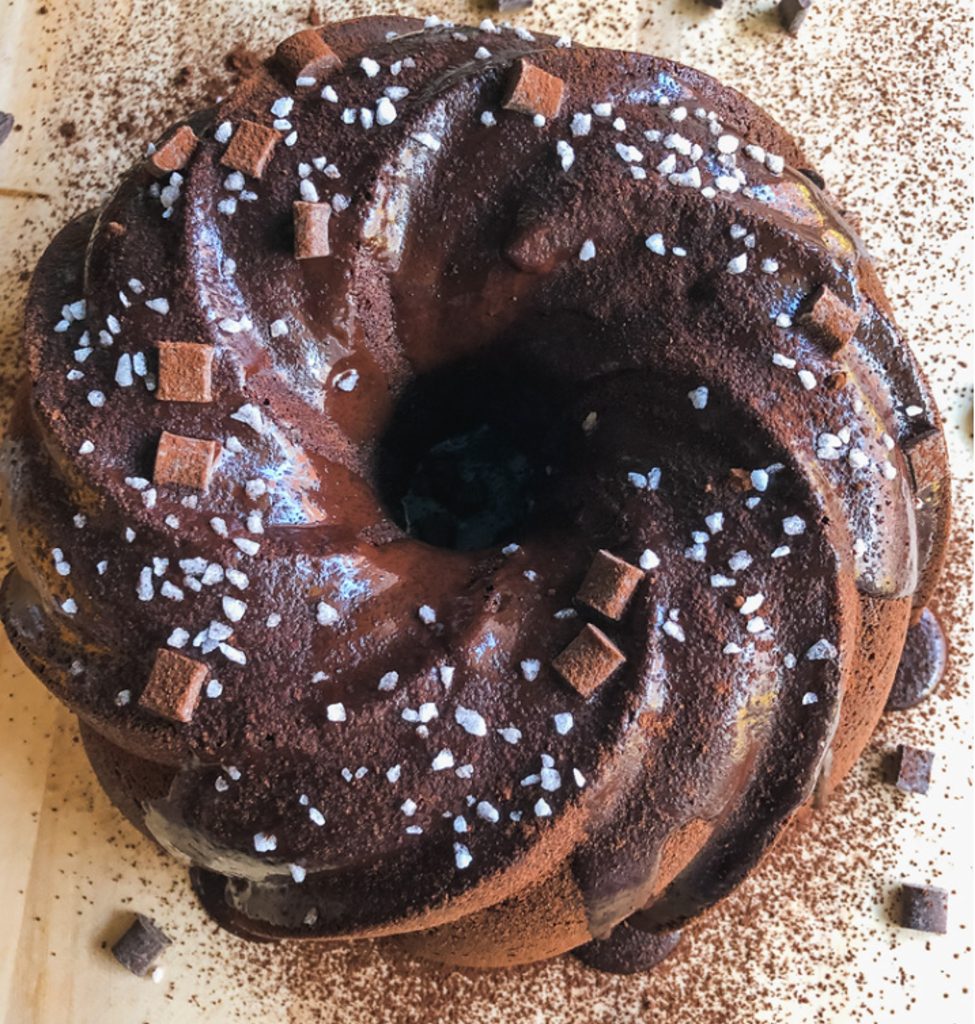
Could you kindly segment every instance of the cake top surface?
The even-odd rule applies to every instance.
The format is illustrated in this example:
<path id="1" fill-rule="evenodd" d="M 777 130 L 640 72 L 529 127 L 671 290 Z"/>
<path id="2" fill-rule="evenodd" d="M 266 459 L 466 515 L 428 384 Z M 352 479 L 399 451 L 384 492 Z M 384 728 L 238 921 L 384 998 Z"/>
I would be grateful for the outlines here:
<path id="1" fill-rule="evenodd" d="M 584 569 L 586 567 L 581 565 L 580 568 L 580 577 L 581 579 L 582 572 Z M 136 514 L 138 514 L 138 507 L 136 504 L 135 506 L 133 501 L 133 505 L 134 505 Z M 349 393 L 354 394 L 357 389 L 357 388 L 350 392 L 346 392 Z M 597 255 L 598 257 L 599 250 L 597 246 Z M 156 311 L 151 309 L 153 308 L 150 308 L 150 311 L 154 312 Z M 433 607 L 435 606 L 431 603 L 430 606 Z M 622 157 L 619 159 L 623 159 Z M 136 498 L 138 497 L 136 496 L 135 496 Z M 419 612 L 419 607 L 418 610 Z M 430 624 L 425 624 L 428 625 Z"/>

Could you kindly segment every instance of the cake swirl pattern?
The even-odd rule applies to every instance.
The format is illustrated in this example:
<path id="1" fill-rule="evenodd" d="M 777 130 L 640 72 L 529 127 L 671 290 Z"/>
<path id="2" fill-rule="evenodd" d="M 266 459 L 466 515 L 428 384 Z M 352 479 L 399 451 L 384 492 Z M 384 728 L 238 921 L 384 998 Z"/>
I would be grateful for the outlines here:
<path id="1" fill-rule="evenodd" d="M 590 49 L 519 30 L 374 17 L 299 33 L 225 102 L 166 133 L 99 210 L 68 225 L 40 261 L 25 323 L 29 375 L 3 448 L 6 510 L 17 561 L 3 588 L 3 621 L 22 658 L 81 718 L 87 751 L 106 789 L 136 824 L 193 865 L 196 888 L 217 919 L 252 937 L 398 935 L 422 954 L 485 966 L 541 958 L 605 937 L 621 922 L 667 931 L 730 891 L 804 803 L 825 795 L 858 755 L 884 706 L 911 617 L 923 610 L 943 560 L 949 496 L 939 416 L 859 241 L 792 140 L 757 107 L 702 74 L 658 58 Z M 459 449 L 489 469 L 472 505 L 437 478 Z"/>

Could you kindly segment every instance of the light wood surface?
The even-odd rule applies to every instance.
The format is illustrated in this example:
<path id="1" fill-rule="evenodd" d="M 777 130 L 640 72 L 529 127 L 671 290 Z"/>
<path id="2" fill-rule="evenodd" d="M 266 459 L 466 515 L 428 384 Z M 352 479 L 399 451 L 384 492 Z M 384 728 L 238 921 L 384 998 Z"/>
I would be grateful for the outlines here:
<path id="1" fill-rule="evenodd" d="M 838 798 L 803 836 L 788 840 L 737 894 L 687 933 L 684 952 L 659 975 L 626 979 L 601 978 L 566 960 L 501 976 L 404 968 L 373 947 L 298 956 L 291 947 L 251 947 L 215 930 L 196 906 L 181 868 L 138 835 L 101 795 L 84 760 L 73 721 L 30 676 L 0 637 L 0 964 L 0 1017 L 8 1024 L 222 1024 L 232 1022 L 486 1021 L 621 1022 L 658 1020 L 835 1024 L 876 1020 L 955 1024 L 971 1019 L 972 823 L 969 637 L 958 624 L 970 618 L 971 396 L 970 108 L 965 90 L 970 20 L 963 4 L 901 0 L 819 3 L 796 40 L 779 32 L 767 1 L 730 0 L 719 13 L 689 0 L 612 0 L 605 4 L 542 0 L 516 21 L 594 43 L 655 51 L 702 67 L 759 100 L 803 139 L 831 186 L 859 213 L 901 323 L 927 366 L 947 415 L 959 499 L 954 572 L 939 599 L 955 619 L 953 668 L 937 702 L 883 722 L 874 744 Z M 96 202 L 166 119 L 193 106 L 233 45 L 244 42 L 265 53 L 275 40 L 306 24 L 307 3 L 86 0 L 0 0 L 0 109 L 14 112 L 21 127 L 0 150 L 0 389 L 6 409 L 20 367 L 15 347 L 28 271 L 58 224 Z M 133 907 L 154 915 L 175 938 L 160 985 L 126 975 L 103 950 Z M 904 932 L 889 923 L 891 895 L 901 879 L 932 881 L 952 890 L 951 929 L 943 938 Z M 935 780 L 928 798 L 905 798 L 878 780 L 883 752 L 903 740 L 937 747 Z M 393 9 L 477 22 L 488 11 L 458 2 L 429 5 L 363 3 L 322 4 L 329 18 Z M 173 83 L 182 66 L 193 69 L 187 85 Z M 41 193 L 47 198 L 16 197 L 5 190 Z"/>

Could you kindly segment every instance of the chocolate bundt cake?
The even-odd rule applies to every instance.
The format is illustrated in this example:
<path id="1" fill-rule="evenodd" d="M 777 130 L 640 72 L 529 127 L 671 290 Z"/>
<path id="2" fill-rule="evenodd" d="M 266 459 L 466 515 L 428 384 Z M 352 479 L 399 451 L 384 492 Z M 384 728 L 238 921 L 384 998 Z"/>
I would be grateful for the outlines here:
<path id="1" fill-rule="evenodd" d="M 868 255 L 795 141 L 754 104 L 699 72 L 655 57 L 594 49 L 484 21 L 478 29 L 400 18 L 368 18 L 299 32 L 218 107 L 195 114 L 162 136 L 101 207 L 66 226 L 39 261 L 24 327 L 27 374 L 3 448 L 4 508 L 16 561 L 2 589 L 2 620 L 21 658 L 79 718 L 86 750 L 107 793 L 137 826 L 191 866 L 194 888 L 217 921 L 253 939 L 391 937 L 422 956 L 468 966 L 509 965 L 579 950 L 586 962 L 619 971 L 652 964 L 673 949 L 675 929 L 731 891 L 802 808 L 822 799 L 862 751 L 886 703 L 906 638 L 938 580 L 950 503 L 943 433 L 929 388 L 896 327 Z"/>

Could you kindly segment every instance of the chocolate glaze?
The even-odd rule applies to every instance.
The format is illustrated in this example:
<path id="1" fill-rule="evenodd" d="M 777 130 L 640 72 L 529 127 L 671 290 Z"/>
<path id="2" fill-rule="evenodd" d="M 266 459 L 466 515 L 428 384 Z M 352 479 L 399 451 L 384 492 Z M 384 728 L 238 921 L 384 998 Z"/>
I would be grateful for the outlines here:
<path id="1" fill-rule="evenodd" d="M 885 707 L 885 711 L 899 711 L 913 707 L 933 693 L 944 674 L 948 657 L 948 645 L 939 621 L 930 609 L 924 608 L 916 623 L 909 628 L 893 684 Z"/>
<path id="2" fill-rule="evenodd" d="M 681 936 L 680 931 L 655 933 L 641 931 L 625 920 L 615 928 L 608 938 L 594 940 L 574 950 L 573 954 L 586 965 L 605 972 L 624 975 L 645 971 L 655 967 L 670 955 L 678 946 Z"/>
<path id="3" fill-rule="evenodd" d="M 86 747 L 106 789 L 138 826 L 196 867 L 197 891 L 217 919 L 252 937 L 347 937 L 412 933 L 430 955 L 488 965 L 549 956 L 606 934 L 637 910 L 642 928 L 670 928 L 726 894 L 756 862 L 798 807 L 841 775 L 863 747 L 883 707 L 912 607 L 923 608 L 940 568 L 949 511 L 947 486 L 915 516 L 915 486 L 901 446 L 941 423 L 925 380 L 897 331 L 868 257 L 792 139 L 755 105 L 696 71 L 654 57 L 571 46 L 509 30 L 433 28 L 407 18 L 367 18 L 320 29 L 345 66 L 328 78 L 338 102 L 294 85 L 271 61 L 219 108 L 188 119 L 200 139 L 189 164 L 163 194 L 141 162 L 125 174 L 106 205 L 66 226 L 39 262 L 29 298 L 24 339 L 29 372 L 2 450 L 6 509 L 16 563 L 2 589 L 2 619 L 21 657 L 84 722 Z M 393 496 L 432 445 L 484 425 L 503 433 L 530 466 L 530 512 L 508 538 L 518 550 L 436 548 L 406 534 Z M 549 667 L 586 619 L 564 614 L 599 548 L 637 564 L 648 548 L 658 556 L 621 623 L 601 624 L 628 662 L 586 702 Z M 157 402 L 143 378 L 116 386 L 118 356 L 145 353 L 151 382 L 155 344 L 168 339 L 215 345 L 212 404 Z M 181 640 L 223 686 L 179 726 L 148 715 L 136 705 L 157 648 Z M 149 476 L 162 430 L 224 444 L 210 490 L 195 503 L 173 487 L 140 490 L 125 481 Z M 561 114 L 546 125 L 499 107 L 510 65 L 522 56 L 567 83 Z M 282 139 L 260 181 L 228 182 L 220 125 L 247 119 L 269 126 L 279 116 Z M 328 258 L 295 260 L 290 225 L 303 162 L 322 200 L 333 200 Z M 831 354 L 801 327 L 802 304 L 823 284 L 864 314 L 854 341 Z M 230 594 L 248 605 L 223 650 L 193 646 Z M 695 147 L 703 188 L 682 186 L 654 168 L 680 147 Z M 222 566 L 223 581 L 200 586 L 178 563 L 187 558 Z M 361 115 L 394 87 L 396 120 L 366 127 Z M 614 110 L 574 136 L 571 118 L 605 102 Z M 948 479 L 942 446 L 925 463 L 925 481 Z M 461 708 L 478 712 L 486 735 L 464 729 Z M 731 470 L 766 471 L 744 492 Z M 745 184 L 732 193 L 714 187 L 737 169 Z M 734 603 L 761 594 L 758 614 L 742 615 Z M 730 133 L 742 147 L 721 157 L 716 140 Z M 336 623 L 317 623 L 319 601 L 338 610 Z M 326 706 L 342 703 L 345 721 L 328 720 Z M 279 97 L 294 97 L 293 110 L 271 113 Z M 83 320 L 61 308 L 84 297 Z M 92 354 L 74 361 L 87 330 Z M 148 572 L 153 598 L 136 598 Z M 644 243 L 660 232 L 665 256 Z M 247 530 L 256 509 L 264 533 Z"/>

